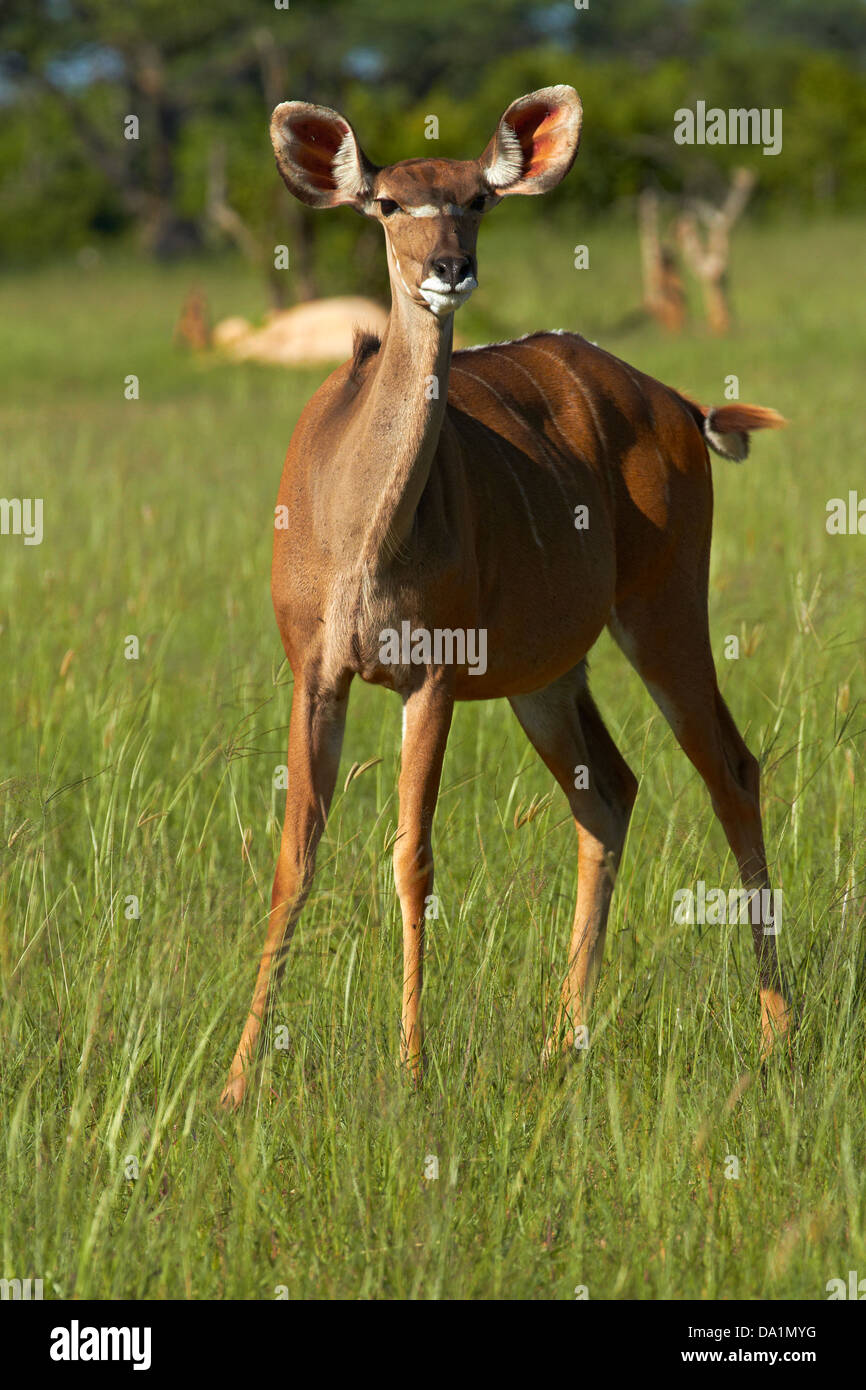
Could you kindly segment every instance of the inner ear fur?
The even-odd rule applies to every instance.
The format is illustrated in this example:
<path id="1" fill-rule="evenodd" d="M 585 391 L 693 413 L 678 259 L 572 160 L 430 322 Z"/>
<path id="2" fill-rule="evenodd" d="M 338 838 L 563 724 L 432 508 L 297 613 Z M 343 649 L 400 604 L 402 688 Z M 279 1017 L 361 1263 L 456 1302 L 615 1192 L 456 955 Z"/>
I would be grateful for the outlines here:
<path id="1" fill-rule="evenodd" d="M 486 184 L 499 196 L 543 193 L 556 186 L 570 169 L 578 152 L 582 121 L 582 106 L 577 92 L 571 86 L 559 85 L 534 92 L 517 99 L 506 110 L 480 161 Z"/>

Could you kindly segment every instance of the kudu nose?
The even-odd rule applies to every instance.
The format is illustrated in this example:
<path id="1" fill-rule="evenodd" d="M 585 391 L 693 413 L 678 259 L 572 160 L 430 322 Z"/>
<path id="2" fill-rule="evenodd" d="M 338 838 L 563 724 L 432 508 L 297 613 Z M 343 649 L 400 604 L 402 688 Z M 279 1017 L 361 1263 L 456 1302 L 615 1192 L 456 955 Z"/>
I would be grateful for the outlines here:
<path id="1" fill-rule="evenodd" d="M 453 291 L 460 282 L 473 273 L 472 260 L 466 256 L 442 256 L 433 259 L 431 268 L 433 273 L 443 282 L 448 284 Z"/>

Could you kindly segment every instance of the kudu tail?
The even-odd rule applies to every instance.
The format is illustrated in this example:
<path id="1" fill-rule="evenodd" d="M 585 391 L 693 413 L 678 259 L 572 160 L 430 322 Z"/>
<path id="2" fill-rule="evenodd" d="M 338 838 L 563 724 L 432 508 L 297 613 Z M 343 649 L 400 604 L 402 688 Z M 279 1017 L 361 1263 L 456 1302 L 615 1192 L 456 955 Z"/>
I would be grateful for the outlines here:
<path id="1" fill-rule="evenodd" d="M 715 407 L 704 407 L 689 399 L 688 403 L 696 417 L 706 443 L 714 452 L 731 461 L 743 462 L 749 454 L 749 436 L 751 431 L 762 429 L 774 429 L 784 427 L 788 422 L 775 410 L 761 406 L 734 404 Z"/>

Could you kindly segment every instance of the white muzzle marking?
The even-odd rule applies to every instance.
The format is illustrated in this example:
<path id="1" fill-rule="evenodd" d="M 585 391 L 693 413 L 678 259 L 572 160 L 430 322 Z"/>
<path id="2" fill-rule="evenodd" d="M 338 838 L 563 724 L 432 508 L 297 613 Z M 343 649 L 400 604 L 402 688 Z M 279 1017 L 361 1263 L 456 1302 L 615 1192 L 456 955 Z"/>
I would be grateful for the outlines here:
<path id="1" fill-rule="evenodd" d="M 453 289 L 445 282 L 434 276 L 428 277 L 419 287 L 420 292 L 431 311 L 438 317 L 444 317 L 454 312 L 466 302 L 478 284 L 474 275 L 468 275 Z"/>

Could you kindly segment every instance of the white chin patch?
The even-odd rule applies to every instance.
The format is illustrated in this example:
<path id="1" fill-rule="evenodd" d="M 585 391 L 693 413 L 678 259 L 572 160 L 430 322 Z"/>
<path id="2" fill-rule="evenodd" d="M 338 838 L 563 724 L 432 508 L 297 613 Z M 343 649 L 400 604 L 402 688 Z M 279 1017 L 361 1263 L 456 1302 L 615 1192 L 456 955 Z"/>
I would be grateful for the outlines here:
<path id="1" fill-rule="evenodd" d="M 444 282 L 435 277 L 429 277 L 419 286 L 419 290 L 431 311 L 438 317 L 445 317 L 454 312 L 466 302 L 477 285 L 477 281 L 474 276 L 466 276 L 453 290 Z"/>

